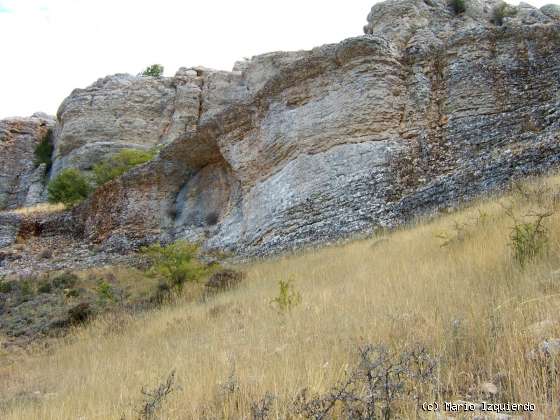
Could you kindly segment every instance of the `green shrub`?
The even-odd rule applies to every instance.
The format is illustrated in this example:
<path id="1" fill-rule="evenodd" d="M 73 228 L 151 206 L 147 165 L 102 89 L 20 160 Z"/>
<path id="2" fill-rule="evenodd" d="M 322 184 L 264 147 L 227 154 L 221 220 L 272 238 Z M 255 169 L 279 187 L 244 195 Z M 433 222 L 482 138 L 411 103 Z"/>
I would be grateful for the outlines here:
<path id="1" fill-rule="evenodd" d="M 19 281 L 19 289 L 22 296 L 28 297 L 33 295 L 34 294 L 34 290 L 32 282 L 32 280 L 27 278 Z"/>
<path id="2" fill-rule="evenodd" d="M 162 76 L 164 71 L 164 67 L 162 65 L 158 64 L 154 64 L 152 65 L 147 67 L 141 74 L 143 76 L 147 76 L 158 77 Z"/>
<path id="3" fill-rule="evenodd" d="M 53 291 L 53 287 L 51 283 L 48 281 L 44 281 L 39 284 L 37 289 L 38 293 L 40 293 L 47 294 L 52 292 Z"/>
<path id="4" fill-rule="evenodd" d="M 0 293 L 9 293 L 13 290 L 14 286 L 14 283 L 9 281 L 6 281 L 4 276 L 0 277 Z"/>
<path id="5" fill-rule="evenodd" d="M 207 271 L 197 258 L 198 246 L 184 241 L 178 241 L 166 246 L 162 246 L 157 244 L 146 247 L 142 251 L 152 263 L 151 272 L 162 277 L 174 288 L 180 292 L 186 282 L 198 282 Z"/>
<path id="6" fill-rule="evenodd" d="M 74 274 L 70 272 L 65 272 L 58 275 L 52 279 L 53 286 L 57 288 L 66 289 L 74 287 L 78 281 L 78 277 Z"/>
<path id="7" fill-rule="evenodd" d="M 70 323 L 75 325 L 83 323 L 87 321 L 93 317 L 94 312 L 89 302 L 83 302 L 76 305 L 68 310 L 68 319 Z"/>
<path id="8" fill-rule="evenodd" d="M 465 0 L 450 0 L 450 5 L 453 10 L 453 12 L 457 15 L 464 13 L 466 10 Z"/>
<path id="9" fill-rule="evenodd" d="M 294 289 L 293 284 L 293 279 L 285 280 L 279 280 L 279 292 L 278 296 L 272 299 L 271 303 L 277 305 L 281 312 L 285 312 L 289 311 L 301 303 L 302 298 L 300 293 Z"/>
<path id="10" fill-rule="evenodd" d="M 65 169 L 57 175 L 54 179 L 50 181 L 47 188 L 48 192 L 48 201 L 52 203 L 62 203 L 68 207 L 75 205 L 87 197 L 91 191 L 91 187 L 86 178 L 81 172 L 76 169 Z"/>
<path id="11" fill-rule="evenodd" d="M 48 129 L 47 133 L 36 147 L 34 152 L 35 156 L 35 166 L 45 163 L 47 172 L 51 168 L 52 164 L 52 154 L 53 150 L 52 135 L 52 130 Z"/>
<path id="12" fill-rule="evenodd" d="M 516 223 L 513 228 L 510 236 L 514 259 L 523 267 L 529 262 L 544 253 L 548 247 L 548 232 L 542 224 L 545 216 L 541 217 L 538 217 L 536 221 L 523 223 Z"/>
<path id="13" fill-rule="evenodd" d="M 162 279 L 157 285 L 152 295 L 150 296 L 149 301 L 150 302 L 157 305 L 161 305 L 162 304 L 170 299 L 172 290 L 168 282 Z"/>
<path id="14" fill-rule="evenodd" d="M 102 280 L 98 283 L 97 288 L 97 292 L 100 300 L 103 301 L 112 301 L 116 300 L 114 295 L 113 290 L 110 284 L 103 280 Z"/>
<path id="15" fill-rule="evenodd" d="M 492 12 L 492 17 L 491 22 L 499 26 L 501 26 L 505 17 L 511 17 L 517 15 L 517 10 L 515 7 L 508 4 L 504 2 L 502 2 L 495 7 Z"/>
<path id="16" fill-rule="evenodd" d="M 104 184 L 120 176 L 135 166 L 145 163 L 152 159 L 155 154 L 154 150 L 149 151 L 133 149 L 124 149 L 115 155 L 93 166 L 94 177 L 95 183 L 99 186 Z"/>

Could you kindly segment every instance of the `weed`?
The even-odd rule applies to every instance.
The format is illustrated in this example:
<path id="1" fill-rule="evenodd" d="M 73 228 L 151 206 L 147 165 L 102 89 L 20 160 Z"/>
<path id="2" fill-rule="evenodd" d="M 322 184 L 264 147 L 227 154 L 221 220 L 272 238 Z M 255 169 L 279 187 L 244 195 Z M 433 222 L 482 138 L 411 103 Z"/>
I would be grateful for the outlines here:
<path id="1" fill-rule="evenodd" d="M 115 300 L 115 296 L 112 288 L 110 284 L 103 280 L 100 280 L 97 286 L 97 293 L 99 297 L 99 298 L 102 302 L 107 301 L 113 301 Z"/>
<path id="2" fill-rule="evenodd" d="M 150 391 L 143 388 L 141 390 L 142 395 L 144 396 L 144 400 L 142 404 L 142 407 L 139 411 L 140 420 L 152 420 L 157 418 L 157 413 L 161 407 L 166 397 L 174 390 L 175 380 L 175 371 L 172 371 L 166 380 L 157 387 Z"/>
<path id="3" fill-rule="evenodd" d="M 265 420 L 269 418 L 270 413 L 273 403 L 275 399 L 274 395 L 268 392 L 267 392 L 263 398 L 258 401 L 251 403 L 251 416 L 253 420 Z"/>
<path id="4" fill-rule="evenodd" d="M 32 280 L 27 278 L 19 281 L 19 288 L 20 292 L 23 297 L 29 297 L 33 295 L 34 293 L 32 281 Z"/>
<path id="5" fill-rule="evenodd" d="M 278 296 L 271 300 L 271 303 L 277 305 L 281 312 L 288 312 L 301 303 L 302 298 L 300 293 L 294 289 L 293 284 L 293 279 L 289 279 L 287 280 L 280 280 L 278 284 L 279 284 L 279 291 Z"/>
<path id="6" fill-rule="evenodd" d="M 523 267 L 529 262 L 546 252 L 549 243 L 548 238 L 548 230 L 542 225 L 545 218 L 552 214 L 540 214 L 535 216 L 536 220 L 532 222 L 528 222 L 520 223 L 516 222 L 512 229 L 510 237 L 514 259 Z"/>
<path id="7" fill-rule="evenodd" d="M 359 363 L 355 370 L 348 375 L 347 379 L 326 394 L 321 396 L 310 397 L 306 388 L 300 392 L 293 403 L 295 413 L 306 418 L 321 419 L 329 418 L 380 419 L 401 418 L 397 415 L 396 402 L 400 400 L 407 400 L 418 408 L 424 396 L 423 388 L 435 380 L 436 360 L 421 346 L 417 346 L 408 351 L 403 351 L 397 354 L 391 352 L 384 346 L 367 345 L 359 349 Z"/>
<path id="8" fill-rule="evenodd" d="M 545 219 L 553 215 L 553 211 L 539 211 L 530 213 L 525 215 L 522 221 L 515 215 L 512 207 L 503 206 L 505 212 L 514 222 L 510 235 L 510 246 L 513 252 L 513 256 L 522 268 L 528 263 L 547 252 L 549 243 L 549 233 L 544 224 Z M 533 220 L 527 221 L 528 218 Z"/>

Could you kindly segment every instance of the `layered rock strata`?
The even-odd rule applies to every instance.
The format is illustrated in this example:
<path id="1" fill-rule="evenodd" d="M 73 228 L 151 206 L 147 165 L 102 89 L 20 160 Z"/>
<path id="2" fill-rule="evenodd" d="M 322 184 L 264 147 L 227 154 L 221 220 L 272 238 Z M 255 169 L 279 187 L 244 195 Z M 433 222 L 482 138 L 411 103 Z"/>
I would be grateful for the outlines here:
<path id="1" fill-rule="evenodd" d="M 12 118 L 0 120 L 0 210 L 11 209 L 24 206 L 29 206 L 44 201 L 45 180 L 47 176 L 45 164 L 39 165 L 36 160 L 35 151 L 39 143 L 47 139 L 55 124 L 54 118 L 44 114 L 38 113 L 28 118 Z"/>
<path id="2" fill-rule="evenodd" d="M 560 24 L 556 8 L 547 5 L 540 10 L 522 3 L 512 15 L 496 21 L 496 2 L 467 1 L 466 12 L 458 15 L 442 0 L 390 0 L 372 7 L 364 35 L 308 51 L 266 54 L 237 64 L 231 73 L 199 68 L 181 69 L 174 78 L 143 78 L 119 75 L 100 80 L 90 88 L 74 92 L 60 107 L 56 132 L 55 171 L 70 165 L 87 170 L 92 163 L 119 147 L 164 147 L 155 159 L 97 190 L 95 194 L 72 214 L 83 238 L 97 242 L 107 249 L 126 250 L 151 241 L 183 239 L 201 241 L 206 248 L 228 250 L 241 255 L 260 255 L 396 225 L 413 217 L 501 187 L 516 177 L 543 172 L 560 164 Z"/>

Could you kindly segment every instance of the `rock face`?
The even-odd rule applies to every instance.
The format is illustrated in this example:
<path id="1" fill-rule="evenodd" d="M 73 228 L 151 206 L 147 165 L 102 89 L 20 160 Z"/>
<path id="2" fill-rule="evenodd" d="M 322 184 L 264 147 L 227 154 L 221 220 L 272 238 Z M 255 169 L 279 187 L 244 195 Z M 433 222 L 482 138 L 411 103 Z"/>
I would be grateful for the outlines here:
<path id="1" fill-rule="evenodd" d="M 53 167 L 54 174 L 67 167 L 73 167 L 83 170 L 90 170 L 93 164 L 122 148 L 150 148 L 158 143 L 162 134 L 167 128 L 174 104 L 175 90 L 170 80 L 150 77 L 141 78 L 128 75 L 117 75 L 101 79 L 86 89 L 76 89 L 60 106 L 57 114 L 58 122 L 56 133 L 55 161 Z"/>
<path id="2" fill-rule="evenodd" d="M 547 16 L 553 19 L 560 20 L 560 6 L 556 4 L 551 4 L 541 7 L 540 11 Z"/>
<path id="3" fill-rule="evenodd" d="M 44 164 L 39 166 L 35 166 L 35 150 L 37 146 L 49 133 L 55 125 L 54 117 L 38 113 L 29 118 L 13 118 L 0 120 L 0 210 L 32 205 L 44 200 L 44 181 L 46 169 Z"/>
<path id="4" fill-rule="evenodd" d="M 157 158 L 102 187 L 73 214 L 87 239 L 101 243 L 107 249 L 127 249 L 149 241 L 183 239 L 203 241 L 205 247 L 228 250 L 245 255 L 259 255 L 372 230 L 381 226 L 394 226 L 419 213 L 432 211 L 502 186 L 514 177 L 543 172 L 560 164 L 560 22 L 550 7 L 540 10 L 526 4 L 519 5 L 515 15 L 493 23 L 497 2 L 468 1 L 465 13 L 456 16 L 443 0 L 390 0 L 373 6 L 364 35 L 308 51 L 266 54 L 235 65 L 234 72 L 220 72 L 203 68 L 181 69 L 174 78 L 143 78 L 119 75 L 103 79 L 87 89 L 73 92 L 59 109 L 54 170 L 71 165 L 87 170 L 94 161 L 118 148 L 165 145 Z"/>

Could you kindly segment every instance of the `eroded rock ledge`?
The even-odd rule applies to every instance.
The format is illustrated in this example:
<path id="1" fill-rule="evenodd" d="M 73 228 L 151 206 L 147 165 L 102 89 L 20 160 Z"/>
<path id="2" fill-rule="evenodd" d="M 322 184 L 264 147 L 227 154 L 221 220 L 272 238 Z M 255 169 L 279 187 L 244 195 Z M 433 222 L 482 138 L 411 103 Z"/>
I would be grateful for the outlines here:
<path id="1" fill-rule="evenodd" d="M 70 165 L 87 170 L 93 162 L 121 147 L 150 147 L 157 144 L 165 145 L 157 158 L 99 189 L 93 196 L 72 214 L 80 235 L 110 250 L 126 250 L 151 241 L 183 239 L 202 241 L 207 249 L 229 250 L 242 255 L 260 255 L 398 224 L 417 214 L 437 209 L 497 188 L 514 177 L 540 173 L 560 163 L 560 23 L 553 7 L 539 9 L 523 4 L 499 26 L 491 22 L 493 2 L 467 2 L 467 11 L 458 17 L 440 0 L 392 0 L 373 6 L 363 36 L 301 52 L 266 54 L 236 65 L 233 72 L 220 72 L 202 68 L 181 69 L 175 77 L 157 79 L 118 75 L 105 78 L 86 89 L 74 91 L 60 107 L 56 132 L 55 171 Z"/>

